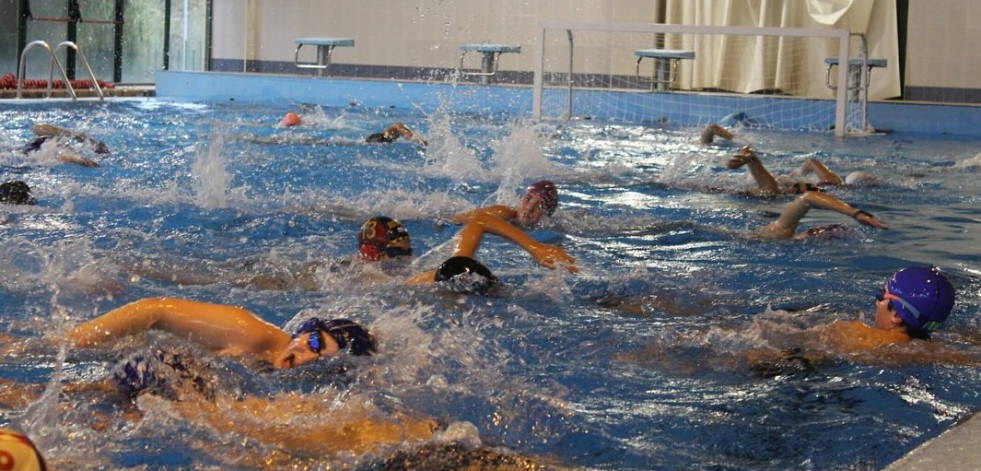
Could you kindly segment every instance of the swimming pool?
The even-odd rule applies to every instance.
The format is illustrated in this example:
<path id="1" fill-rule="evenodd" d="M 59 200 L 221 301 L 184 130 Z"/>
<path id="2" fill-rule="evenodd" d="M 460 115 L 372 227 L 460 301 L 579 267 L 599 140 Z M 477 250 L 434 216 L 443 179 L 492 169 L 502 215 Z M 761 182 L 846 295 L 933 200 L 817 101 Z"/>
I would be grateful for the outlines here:
<path id="1" fill-rule="evenodd" d="M 452 103 L 429 116 L 405 108 L 307 107 L 304 127 L 287 130 L 274 127 L 288 107 L 130 100 L 101 105 L 32 103 L 0 107 L 0 164 L 4 179 L 23 179 L 36 189 L 37 207 L 2 207 L 0 300 L 5 308 L 0 327 L 21 350 L 0 360 L 0 379 L 48 385 L 48 393 L 29 405 L 0 400 L 0 424 L 27 429 L 56 467 L 248 468 L 280 446 L 182 416 L 171 402 L 142 398 L 140 419 L 127 418 L 125 406 L 63 391 L 48 382 L 94 382 L 144 342 L 173 347 L 175 339 L 153 334 L 92 352 L 59 352 L 57 337 L 67 326 L 145 296 L 177 296 L 245 306 L 276 325 L 289 327 L 311 311 L 362 320 L 381 337 L 381 353 L 369 359 L 326 361 L 294 370 L 253 372 L 234 361 L 206 355 L 224 387 L 243 397 L 301 393 L 331 405 L 286 426 L 333 419 L 332 411 L 358 402 L 383 419 L 418 413 L 448 424 L 473 423 L 482 443 L 573 467 L 609 469 L 876 469 L 950 427 L 981 406 L 979 368 L 943 365 L 874 365 L 843 359 L 812 367 L 791 364 L 764 373 L 745 364 L 747 349 L 781 345 L 782 334 L 840 319 L 870 319 L 872 298 L 889 274 L 911 263 L 937 263 L 949 273 L 960 297 L 948 325 L 936 339 L 977 357 L 981 284 L 977 141 L 904 134 L 841 140 L 825 135 L 739 130 L 740 139 L 753 143 L 771 169 L 783 174 L 814 155 L 840 173 L 872 169 L 886 181 L 880 186 L 835 188 L 829 191 L 891 224 L 887 232 L 861 227 L 834 213 L 811 210 L 803 224 L 845 223 L 850 231 L 834 241 L 762 242 L 737 235 L 772 220 L 787 200 L 762 201 L 700 188 L 746 186 L 744 171 L 726 171 L 724 161 L 738 146 L 696 144 L 697 129 L 656 128 L 598 121 L 531 123 L 516 117 L 453 112 Z M 579 275 L 538 268 L 522 250 L 492 237 L 478 255 L 505 283 L 495 296 L 466 298 L 427 287 L 404 287 L 402 276 L 435 267 L 452 249 L 449 216 L 485 203 L 516 201 L 524 185 L 545 176 L 559 183 L 560 211 L 532 235 L 561 246 L 578 259 Z M 417 259 L 387 280 L 376 269 L 349 262 L 361 222 L 379 213 L 400 219 L 410 231 Z M 16 151 L 37 121 L 77 129 L 104 140 L 112 150 L 98 170 L 54 163 L 50 155 L 22 156 Z M 367 466 L 393 452 L 323 454 L 283 447 L 274 465 Z M 311 289 L 261 289 L 246 283 L 253 273 L 267 275 L 289 286 L 295 267 L 326 259 L 326 268 L 316 271 Z M 360 140 L 398 120 L 421 132 L 431 144 L 365 145 Z"/>

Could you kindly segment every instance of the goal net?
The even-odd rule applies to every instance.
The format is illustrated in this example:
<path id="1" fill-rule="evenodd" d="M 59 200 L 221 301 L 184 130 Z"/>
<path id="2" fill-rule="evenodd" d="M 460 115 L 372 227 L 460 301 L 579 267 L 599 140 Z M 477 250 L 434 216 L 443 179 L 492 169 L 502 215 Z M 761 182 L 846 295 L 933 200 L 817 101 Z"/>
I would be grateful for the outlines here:
<path id="1" fill-rule="evenodd" d="M 691 26 L 656 24 L 573 23 L 547 23 L 539 25 L 534 82 L 534 115 L 539 118 L 591 118 L 669 126 L 701 126 L 708 124 L 835 133 L 839 135 L 864 133 L 867 129 L 865 94 L 848 85 L 848 68 L 829 66 L 828 61 L 845 64 L 861 52 L 849 53 L 851 42 L 849 31 L 840 29 Z"/>

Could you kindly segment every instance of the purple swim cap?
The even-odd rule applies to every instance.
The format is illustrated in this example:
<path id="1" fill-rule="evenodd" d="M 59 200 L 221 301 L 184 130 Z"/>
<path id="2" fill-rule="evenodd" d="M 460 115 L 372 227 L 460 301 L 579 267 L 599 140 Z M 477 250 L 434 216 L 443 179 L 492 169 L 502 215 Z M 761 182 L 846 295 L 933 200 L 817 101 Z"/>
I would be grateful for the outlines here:
<path id="1" fill-rule="evenodd" d="M 553 182 L 547 180 L 543 180 L 532 184 L 526 189 L 526 194 L 533 194 L 538 196 L 542 199 L 543 208 L 550 217 L 552 215 L 557 207 L 558 201 L 558 194 L 556 186 Z"/>
<path id="2" fill-rule="evenodd" d="M 910 267 L 899 271 L 890 278 L 887 284 L 887 288 L 891 304 L 904 323 L 919 331 L 927 334 L 939 328 L 950 314 L 954 303 L 955 296 L 953 287 L 938 267 Z"/>

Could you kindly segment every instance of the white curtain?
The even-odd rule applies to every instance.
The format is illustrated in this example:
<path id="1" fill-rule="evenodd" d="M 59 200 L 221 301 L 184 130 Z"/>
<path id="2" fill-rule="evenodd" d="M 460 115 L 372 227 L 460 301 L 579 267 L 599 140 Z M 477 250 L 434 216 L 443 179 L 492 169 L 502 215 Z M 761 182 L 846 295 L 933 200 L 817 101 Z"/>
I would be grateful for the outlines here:
<path id="1" fill-rule="evenodd" d="M 867 36 L 869 57 L 887 59 L 887 68 L 873 68 L 868 97 L 874 100 L 900 96 L 897 25 L 895 0 L 666 0 L 666 24 L 694 25 L 821 28 L 846 29 L 854 33 L 863 33 Z M 767 37 L 689 36 L 668 37 L 666 47 L 696 51 L 696 60 L 682 62 L 678 88 L 698 90 L 713 89 L 746 93 L 765 91 L 782 91 L 796 96 L 829 97 L 833 94 L 826 86 L 826 57 L 837 57 L 837 41 L 807 41 Z M 853 38 L 850 55 L 859 56 L 860 39 Z"/>

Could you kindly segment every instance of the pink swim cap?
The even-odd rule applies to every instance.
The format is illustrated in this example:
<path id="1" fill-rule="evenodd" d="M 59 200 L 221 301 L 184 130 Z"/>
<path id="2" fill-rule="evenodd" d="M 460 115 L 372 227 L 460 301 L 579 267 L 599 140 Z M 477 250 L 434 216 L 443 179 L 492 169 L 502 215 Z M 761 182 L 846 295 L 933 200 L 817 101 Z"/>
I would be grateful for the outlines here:
<path id="1" fill-rule="evenodd" d="M 549 216 L 552 215 L 557 207 L 558 201 L 558 194 L 556 186 L 553 182 L 546 180 L 542 180 L 530 185 L 526 191 L 526 194 L 533 194 L 538 196 L 541 198 L 543 206 Z"/>

